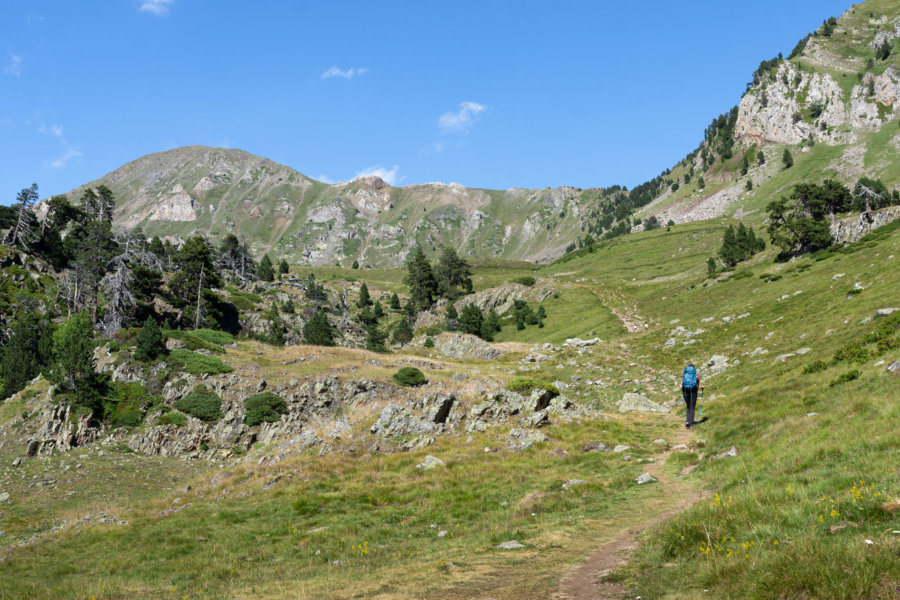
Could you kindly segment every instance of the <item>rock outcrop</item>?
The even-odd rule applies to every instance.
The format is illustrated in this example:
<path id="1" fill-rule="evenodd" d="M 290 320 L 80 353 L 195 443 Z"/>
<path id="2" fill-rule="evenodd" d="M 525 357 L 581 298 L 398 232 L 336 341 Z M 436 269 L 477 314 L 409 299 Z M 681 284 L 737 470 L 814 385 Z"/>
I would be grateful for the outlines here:
<path id="1" fill-rule="evenodd" d="M 891 206 L 873 212 L 868 215 L 864 213 L 856 216 L 835 221 L 831 226 L 831 233 L 836 243 L 849 243 L 859 239 L 871 231 L 896 220 L 900 218 L 900 206 Z"/>
<path id="2" fill-rule="evenodd" d="M 163 196 L 159 199 L 155 208 L 148 219 L 151 221 L 166 222 L 195 221 L 201 208 L 198 202 L 188 193 L 184 189 L 180 183 L 175 185 L 171 191 Z"/>

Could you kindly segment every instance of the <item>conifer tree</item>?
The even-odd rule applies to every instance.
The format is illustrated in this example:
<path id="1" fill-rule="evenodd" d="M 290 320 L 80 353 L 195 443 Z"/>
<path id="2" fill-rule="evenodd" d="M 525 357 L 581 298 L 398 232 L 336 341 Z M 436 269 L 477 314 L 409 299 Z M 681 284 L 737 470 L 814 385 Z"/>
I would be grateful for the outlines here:
<path id="1" fill-rule="evenodd" d="M 459 327 L 459 315 L 454 305 L 451 302 L 447 307 L 445 314 L 445 319 L 444 328 L 448 331 L 456 331 Z"/>
<path id="2" fill-rule="evenodd" d="M 468 263 L 459 257 L 453 248 L 445 246 L 442 251 L 434 271 L 439 293 L 451 301 L 460 295 L 460 290 L 465 293 L 472 293 L 471 269 Z"/>
<path id="3" fill-rule="evenodd" d="M 152 315 L 147 318 L 136 338 L 136 346 L 134 354 L 135 359 L 142 362 L 149 362 L 166 353 L 165 339 L 158 324 Z"/>
<path id="4" fill-rule="evenodd" d="M 372 301 L 370 295 L 366 282 L 363 282 L 360 289 L 359 298 L 357 304 L 358 308 L 364 308 L 372 305 Z"/>
<path id="5" fill-rule="evenodd" d="M 28 250 L 35 237 L 34 226 L 36 220 L 33 211 L 33 206 L 38 199 L 37 184 L 35 183 L 29 188 L 22 189 L 17 196 L 17 204 L 12 207 L 16 210 L 16 219 L 4 240 L 4 244 L 13 247 L 19 247 Z"/>
<path id="6" fill-rule="evenodd" d="M 383 307 L 380 302 L 381 301 L 376 301 L 373 308 L 373 313 L 376 319 L 382 318 L 385 314 Z"/>
<path id="7" fill-rule="evenodd" d="M 302 332 L 304 343 L 312 345 L 327 346 L 334 346 L 334 330 L 323 311 L 317 310 L 304 325 Z"/>
<path id="8" fill-rule="evenodd" d="M 764 165 L 766 161 L 764 153 L 762 149 L 760 149 L 757 154 L 757 162 L 759 166 L 760 166 Z"/>
<path id="9" fill-rule="evenodd" d="M 271 282 L 274 280 L 274 273 L 273 266 L 268 254 L 264 254 L 257 269 L 257 274 L 262 281 Z"/>
<path id="10" fill-rule="evenodd" d="M 395 326 L 393 330 L 392 341 L 401 345 L 405 345 L 411 341 L 413 337 L 413 330 L 408 318 L 401 318 Z"/>
<path id="11" fill-rule="evenodd" d="M 717 265 L 715 260 L 712 256 L 707 259 L 707 271 L 710 276 L 715 273 L 717 269 Z"/>
<path id="12" fill-rule="evenodd" d="M 785 148 L 782 156 L 783 168 L 787 169 L 793 166 L 793 158 L 788 148 Z"/>
<path id="13" fill-rule="evenodd" d="M 268 334 L 266 337 L 266 341 L 271 344 L 277 346 L 284 346 L 285 341 L 284 334 L 284 324 L 278 310 L 277 305 L 273 302 L 266 318 L 270 321 L 270 324 Z"/>
<path id="14" fill-rule="evenodd" d="M 431 266 L 421 248 L 417 246 L 412 252 L 406 263 L 408 273 L 404 281 L 409 288 L 411 303 L 416 310 L 425 310 L 430 308 L 438 291 L 438 285 Z"/>
<path id="15" fill-rule="evenodd" d="M 378 327 L 377 323 L 371 323 L 366 330 L 366 337 L 365 346 L 367 350 L 378 352 L 386 352 L 387 350 L 385 344 L 386 336 L 384 332 Z"/>
<path id="16" fill-rule="evenodd" d="M 291 298 L 288 298 L 282 306 L 282 312 L 289 314 L 294 314 L 296 310 L 295 306 Z"/>
<path id="17" fill-rule="evenodd" d="M 399 297 L 395 291 L 392 295 L 390 299 L 390 308 L 397 311 L 401 310 L 401 305 Z"/>
<path id="18" fill-rule="evenodd" d="M 173 258 L 175 274 L 169 285 L 171 292 L 171 301 L 178 308 L 183 309 L 182 324 L 196 329 L 206 325 L 216 325 L 220 315 L 218 307 L 219 300 L 212 288 L 221 286 L 221 281 L 212 260 L 212 250 L 203 236 L 196 236 L 189 239 L 175 254 Z"/>
<path id="19" fill-rule="evenodd" d="M 53 353 L 56 365 L 55 371 L 57 379 L 66 390 L 75 391 L 86 385 L 89 377 L 94 374 L 93 339 L 93 331 L 90 319 L 86 313 L 82 312 L 72 316 L 54 333 L 53 348 Z"/>
<path id="20" fill-rule="evenodd" d="M 42 362 L 39 350 L 39 344 L 41 337 L 41 329 L 40 325 L 34 316 L 27 314 L 13 323 L 10 336 L 4 347 L 0 361 L 0 382 L 2 382 L 2 397 L 6 398 L 24 388 L 38 373 Z"/>
<path id="21" fill-rule="evenodd" d="M 485 319 L 485 323 L 490 329 L 494 333 L 498 333 L 502 330 L 502 326 L 500 318 L 496 310 L 492 308 L 489 310 L 488 314 Z"/>
<path id="22" fill-rule="evenodd" d="M 279 273 L 284 275 L 289 273 L 289 265 L 286 260 L 287 259 L 282 258 L 279 264 Z"/>
<path id="23" fill-rule="evenodd" d="M 467 304 L 462 310 L 459 316 L 459 321 L 461 329 L 466 333 L 478 336 L 481 336 L 484 318 L 483 314 L 479 308 L 473 304 Z"/>

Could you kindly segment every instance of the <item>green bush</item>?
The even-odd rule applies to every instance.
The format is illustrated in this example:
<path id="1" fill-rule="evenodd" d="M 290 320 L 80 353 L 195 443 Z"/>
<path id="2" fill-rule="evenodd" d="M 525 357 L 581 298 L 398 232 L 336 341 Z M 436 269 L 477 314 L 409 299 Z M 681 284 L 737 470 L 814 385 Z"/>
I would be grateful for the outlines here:
<path id="1" fill-rule="evenodd" d="M 730 279 L 734 280 L 738 280 L 753 277 L 753 273 L 749 270 L 742 270 L 735 273 Z"/>
<path id="2" fill-rule="evenodd" d="M 287 404 L 281 397 L 271 392 L 265 392 L 248 397 L 244 401 L 246 411 L 245 424 L 251 427 L 263 422 L 277 422 L 282 414 L 287 413 Z"/>
<path id="3" fill-rule="evenodd" d="M 206 422 L 213 422 L 219 420 L 222 416 L 221 409 L 222 403 L 222 399 L 214 393 L 209 390 L 206 386 L 201 384 L 196 386 L 190 394 L 179 400 L 174 403 L 175 408 L 194 417 Z"/>
<path id="4" fill-rule="evenodd" d="M 831 387 L 858 379 L 861 375 L 861 373 L 858 369 L 854 369 L 841 375 L 836 379 L 830 383 Z"/>
<path id="5" fill-rule="evenodd" d="M 394 381 L 399 385 L 409 387 L 415 387 L 427 383 L 427 380 L 421 370 L 414 367 L 403 367 L 396 372 L 393 376 Z"/>
<path id="6" fill-rule="evenodd" d="M 423 345 L 425 348 L 433 348 L 434 346 L 434 342 L 432 337 L 426 337 L 426 338 Z"/>
<path id="7" fill-rule="evenodd" d="M 425 336 L 436 336 L 443 332 L 444 328 L 439 325 L 434 325 L 427 327 L 424 331 Z"/>
<path id="8" fill-rule="evenodd" d="M 172 411 L 161 415 L 157 422 L 158 425 L 165 425 L 172 424 L 180 427 L 186 425 L 186 416 L 178 412 Z"/>
<path id="9" fill-rule="evenodd" d="M 220 344 L 208 341 L 197 335 L 195 331 L 167 330 L 164 333 L 166 338 L 172 338 L 181 341 L 188 350 L 205 350 L 219 354 L 224 353 L 224 349 Z"/>
<path id="10" fill-rule="evenodd" d="M 864 363 L 870 359 L 870 351 L 858 343 L 853 343 L 845 346 L 837 351 L 834 356 L 834 360 L 838 362 Z"/>
<path id="11" fill-rule="evenodd" d="M 142 423 L 147 409 L 160 403 L 161 397 L 153 395 L 142 385 L 136 382 L 127 383 L 123 382 L 118 382 L 114 384 L 115 395 L 105 403 L 105 415 L 111 427 L 137 427 Z"/>
<path id="12" fill-rule="evenodd" d="M 217 357 L 202 355 L 187 349 L 177 349 L 170 352 L 168 362 L 173 369 L 195 375 L 208 374 L 212 375 L 231 372 L 234 368 L 224 363 Z"/>
<path id="13" fill-rule="evenodd" d="M 227 332 L 209 329 L 204 329 L 191 330 L 190 334 L 197 338 L 210 343 L 224 346 L 225 345 L 229 345 L 234 343 L 234 336 Z"/>
<path id="14" fill-rule="evenodd" d="M 524 276 L 518 277 L 513 279 L 512 282 L 521 284 L 530 287 L 535 285 L 536 281 L 534 277 L 530 276 Z"/>
<path id="15" fill-rule="evenodd" d="M 829 363 L 821 360 L 817 360 L 805 366 L 803 370 L 803 374 L 812 374 L 821 372 L 825 370 L 829 367 Z"/>
<path id="16" fill-rule="evenodd" d="M 528 378 L 517 378 L 507 384 L 506 389 L 526 396 L 530 395 L 534 389 L 543 389 L 550 393 L 552 397 L 559 395 L 559 389 L 555 386 L 546 382 Z"/>

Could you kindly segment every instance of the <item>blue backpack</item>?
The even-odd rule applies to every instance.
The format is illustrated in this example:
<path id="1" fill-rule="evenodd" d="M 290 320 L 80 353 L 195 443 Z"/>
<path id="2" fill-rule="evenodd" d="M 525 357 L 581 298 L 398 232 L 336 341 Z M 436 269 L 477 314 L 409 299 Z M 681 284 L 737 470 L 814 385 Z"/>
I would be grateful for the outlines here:
<path id="1" fill-rule="evenodd" d="M 697 371 L 695 367 L 688 365 L 690 366 L 685 367 L 682 382 L 682 387 L 687 388 L 695 388 L 698 384 Z"/>

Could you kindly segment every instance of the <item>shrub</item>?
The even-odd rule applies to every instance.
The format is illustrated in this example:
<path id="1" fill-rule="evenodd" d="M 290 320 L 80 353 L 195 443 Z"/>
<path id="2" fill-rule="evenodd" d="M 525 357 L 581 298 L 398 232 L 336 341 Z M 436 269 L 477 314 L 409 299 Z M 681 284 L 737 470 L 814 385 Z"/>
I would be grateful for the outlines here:
<path id="1" fill-rule="evenodd" d="M 114 384 L 115 396 L 108 401 L 105 406 L 105 412 L 111 427 L 137 427 L 143 421 L 146 409 L 160 402 L 162 398 L 150 394 L 144 386 L 137 382 L 130 383 L 118 382 Z"/>
<path id="2" fill-rule="evenodd" d="M 830 383 L 831 387 L 858 379 L 861 375 L 861 373 L 858 369 L 854 369 L 841 375 L 836 379 Z"/>
<path id="3" fill-rule="evenodd" d="M 512 282 L 521 284 L 530 287 L 535 285 L 536 281 L 534 277 L 528 276 L 521 276 L 523 277 L 513 278 Z"/>
<path id="4" fill-rule="evenodd" d="M 554 397 L 560 394 L 559 389 L 555 386 L 546 382 L 528 378 L 516 378 L 507 384 L 506 389 L 526 396 L 530 395 L 534 389 L 542 389 L 550 393 Z"/>
<path id="5" fill-rule="evenodd" d="M 181 413 L 172 411 L 161 415 L 157 422 L 158 425 L 165 425 L 172 424 L 180 427 L 186 425 L 186 416 Z"/>
<path id="6" fill-rule="evenodd" d="M 224 363 L 217 357 L 203 355 L 186 349 L 175 349 L 169 355 L 169 363 L 171 367 L 178 371 L 184 372 L 195 375 L 208 374 L 212 375 L 231 372 L 234 368 Z"/>
<path id="7" fill-rule="evenodd" d="M 803 374 L 812 374 L 821 372 L 825 370 L 829 367 L 829 363 L 821 360 L 817 360 L 805 366 L 803 370 Z"/>
<path id="8" fill-rule="evenodd" d="M 234 343 L 234 336 L 227 332 L 209 329 L 199 329 L 189 332 L 195 337 L 207 342 L 224 346 L 225 345 L 229 345 Z"/>
<path id="9" fill-rule="evenodd" d="M 425 348 L 433 348 L 434 346 L 434 342 L 432 338 L 433 337 L 426 337 L 424 344 L 423 344 Z"/>
<path id="10" fill-rule="evenodd" d="M 870 356 L 869 350 L 857 343 L 853 343 L 845 346 L 837 351 L 834 356 L 834 360 L 838 362 L 844 361 L 854 363 L 863 363 L 869 360 Z"/>
<path id="11" fill-rule="evenodd" d="M 393 375 L 393 379 L 397 384 L 402 386 L 413 387 L 425 384 L 427 381 L 421 370 L 413 367 L 402 367 L 398 372 Z"/>
<path id="12" fill-rule="evenodd" d="M 277 422 L 282 414 L 287 413 L 287 405 L 284 399 L 272 392 L 265 392 L 248 397 L 244 401 L 246 411 L 245 424 L 251 427 L 264 422 Z"/>
<path id="13" fill-rule="evenodd" d="M 221 409 L 222 403 L 222 399 L 203 385 L 197 385 L 189 395 L 175 402 L 175 408 L 194 417 L 206 422 L 213 422 L 219 420 L 222 416 Z"/>
<path id="14" fill-rule="evenodd" d="M 149 316 L 140 330 L 136 337 L 136 346 L 134 354 L 135 359 L 142 362 L 151 362 L 161 355 L 166 353 L 165 339 L 161 330 L 155 319 L 151 316 Z"/>
<path id="15" fill-rule="evenodd" d="M 215 353 L 224 353 L 224 348 L 219 344 L 203 338 L 202 335 L 195 335 L 199 331 L 211 331 L 202 329 L 193 331 L 169 330 L 164 332 L 166 337 L 181 341 L 188 350 L 204 350 Z"/>
<path id="16" fill-rule="evenodd" d="M 425 336 L 437 336 L 445 330 L 439 325 L 433 325 L 428 327 L 424 331 Z"/>

